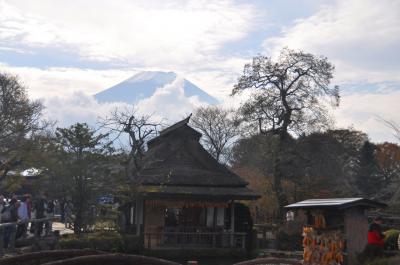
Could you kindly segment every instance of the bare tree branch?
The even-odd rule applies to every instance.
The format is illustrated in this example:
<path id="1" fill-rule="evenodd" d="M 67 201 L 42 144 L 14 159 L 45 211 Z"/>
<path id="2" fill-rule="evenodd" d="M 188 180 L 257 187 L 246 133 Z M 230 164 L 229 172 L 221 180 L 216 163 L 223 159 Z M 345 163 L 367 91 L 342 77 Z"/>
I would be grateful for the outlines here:
<path id="1" fill-rule="evenodd" d="M 203 134 L 203 143 L 205 147 L 215 159 L 221 162 L 223 159 L 226 163 L 228 161 L 229 149 L 231 145 L 235 142 L 235 140 L 240 133 L 239 128 L 240 123 L 233 110 L 227 110 L 217 106 L 209 106 L 207 107 L 201 107 L 196 110 L 191 120 L 192 125 Z"/>
<path id="2" fill-rule="evenodd" d="M 141 162 L 144 156 L 147 141 L 154 137 L 158 134 L 161 124 L 151 120 L 151 115 L 139 115 L 134 107 L 133 108 L 120 110 L 121 109 L 116 109 L 111 112 L 110 115 L 104 118 L 100 118 L 98 122 L 101 128 L 109 131 L 112 136 L 113 134 L 113 140 L 120 139 L 125 136 L 129 146 L 129 150 L 127 150 L 126 158 L 123 162 L 125 174 L 125 178 L 134 186 L 138 186 L 141 182 L 138 173 L 142 167 Z"/>
<path id="3" fill-rule="evenodd" d="M 393 135 L 396 139 L 400 141 L 400 125 L 395 122 L 391 120 L 387 120 L 380 117 L 378 117 L 378 120 L 384 124 L 387 127 L 392 130 L 393 134 Z"/>

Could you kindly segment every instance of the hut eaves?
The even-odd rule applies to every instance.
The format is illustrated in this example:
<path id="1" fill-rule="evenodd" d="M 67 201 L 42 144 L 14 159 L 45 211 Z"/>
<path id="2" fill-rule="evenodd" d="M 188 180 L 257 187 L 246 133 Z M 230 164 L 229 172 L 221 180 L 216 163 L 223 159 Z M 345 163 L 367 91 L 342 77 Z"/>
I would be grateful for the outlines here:
<path id="1" fill-rule="evenodd" d="M 356 206 L 367 208 L 383 208 L 387 206 L 386 204 L 376 201 L 363 198 L 331 198 L 329 199 L 311 199 L 302 201 L 292 204 L 285 206 L 286 209 L 290 209 L 313 208 L 334 208 L 343 209 L 351 207 L 358 207 Z"/>

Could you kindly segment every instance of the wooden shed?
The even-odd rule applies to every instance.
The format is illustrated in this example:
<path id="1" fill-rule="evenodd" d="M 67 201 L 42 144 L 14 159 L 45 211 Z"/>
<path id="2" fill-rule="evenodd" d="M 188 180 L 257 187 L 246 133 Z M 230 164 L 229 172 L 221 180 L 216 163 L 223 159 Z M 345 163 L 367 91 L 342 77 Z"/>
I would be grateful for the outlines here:
<path id="1" fill-rule="evenodd" d="M 219 163 L 204 149 L 200 143 L 201 134 L 188 125 L 190 116 L 160 132 L 159 136 L 148 142 L 148 149 L 143 160 L 142 169 L 140 173 L 140 182 L 139 197 L 131 208 L 130 222 L 136 229 L 136 234 L 144 234 L 145 247 L 149 248 L 169 246 L 190 247 L 244 247 L 245 237 L 244 229 L 239 228 L 237 222 L 247 223 L 235 211 L 235 202 L 239 200 L 254 200 L 261 196 L 247 187 L 248 183 Z"/>
<path id="2" fill-rule="evenodd" d="M 334 198 L 330 199 L 312 199 L 299 202 L 285 206 L 288 211 L 297 211 L 297 215 L 301 214 L 305 215 L 307 222 L 303 230 L 304 261 L 304 265 L 311 264 L 317 259 L 321 260 L 328 259 L 333 260 L 333 264 L 342 264 L 340 257 L 344 257 L 345 263 L 350 265 L 355 264 L 356 254 L 362 252 L 367 243 L 368 225 L 368 221 L 366 211 L 372 208 L 381 208 L 386 207 L 386 204 L 371 200 L 362 198 Z"/>

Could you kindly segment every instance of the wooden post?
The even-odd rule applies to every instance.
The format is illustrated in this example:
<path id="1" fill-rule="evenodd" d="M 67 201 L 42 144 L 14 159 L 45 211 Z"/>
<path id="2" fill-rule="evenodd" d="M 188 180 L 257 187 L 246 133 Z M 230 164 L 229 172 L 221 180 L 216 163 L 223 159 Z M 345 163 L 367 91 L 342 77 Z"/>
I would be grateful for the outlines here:
<path id="1" fill-rule="evenodd" d="M 134 209 L 132 205 L 131 204 L 130 211 L 130 219 L 129 224 L 132 225 L 134 224 L 134 219 L 133 221 L 134 215 Z"/>
<path id="2" fill-rule="evenodd" d="M 212 236 L 212 240 L 213 248 L 217 247 L 216 246 L 216 235 L 214 232 Z"/>
<path id="3" fill-rule="evenodd" d="M 142 232 L 144 234 L 146 230 L 146 224 L 145 226 L 146 220 L 146 206 L 144 198 L 141 203 L 142 207 L 141 214 L 142 212 L 141 216 L 142 220 L 141 218 L 141 229 L 140 229 Z"/>
<path id="4" fill-rule="evenodd" d="M 143 200 L 137 199 L 135 203 L 135 215 L 136 231 L 136 235 L 140 235 L 142 231 L 141 232 L 142 223 L 143 225 L 144 210 L 143 212 L 144 207 L 144 205 L 143 207 L 144 202 Z"/>
<path id="5" fill-rule="evenodd" d="M 217 217 L 217 208 L 215 207 L 213 207 L 213 228 L 214 232 L 216 230 L 217 220 L 216 221 Z"/>
<path id="6" fill-rule="evenodd" d="M 231 231 L 231 235 L 230 244 L 232 248 L 234 245 L 234 234 L 235 230 L 234 232 L 235 224 L 235 207 L 234 200 L 232 200 L 231 205 L 231 225 L 230 229 Z"/>

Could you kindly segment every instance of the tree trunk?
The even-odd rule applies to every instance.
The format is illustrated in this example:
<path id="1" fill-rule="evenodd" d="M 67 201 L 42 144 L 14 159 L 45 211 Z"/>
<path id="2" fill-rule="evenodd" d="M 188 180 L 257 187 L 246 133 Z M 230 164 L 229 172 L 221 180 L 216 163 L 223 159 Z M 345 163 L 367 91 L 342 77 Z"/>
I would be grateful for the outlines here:
<path id="1" fill-rule="evenodd" d="M 85 202 L 86 204 L 84 190 L 83 177 L 78 177 L 77 195 L 76 197 L 77 199 L 74 203 L 74 207 L 76 207 L 76 210 L 74 224 L 74 233 L 79 235 L 82 231 L 83 221 L 84 207 Z"/>
<path id="2" fill-rule="evenodd" d="M 283 220 L 284 206 L 288 204 L 287 198 L 286 195 L 283 190 L 282 185 L 282 181 L 284 177 L 282 170 L 281 171 L 282 163 L 280 157 L 280 153 L 279 156 L 275 159 L 274 164 L 274 171 L 273 182 L 274 192 L 275 192 L 278 205 L 277 218 L 280 224 Z"/>
<path id="3" fill-rule="evenodd" d="M 80 206 L 79 205 L 76 211 L 76 214 L 74 222 L 74 233 L 76 234 L 80 234 L 82 230 L 81 231 L 82 225 L 82 207 Z"/>
<path id="4" fill-rule="evenodd" d="M 279 140 L 277 151 L 277 153 L 274 160 L 273 177 L 273 186 L 277 201 L 278 205 L 277 218 L 279 223 L 283 222 L 284 218 L 284 208 L 288 203 L 287 197 L 284 191 L 282 185 L 282 181 L 287 177 L 285 177 L 283 172 L 282 171 L 283 166 L 282 158 L 285 154 L 284 150 L 286 150 L 285 146 L 286 142 L 286 138 L 285 138 L 281 136 Z"/>

